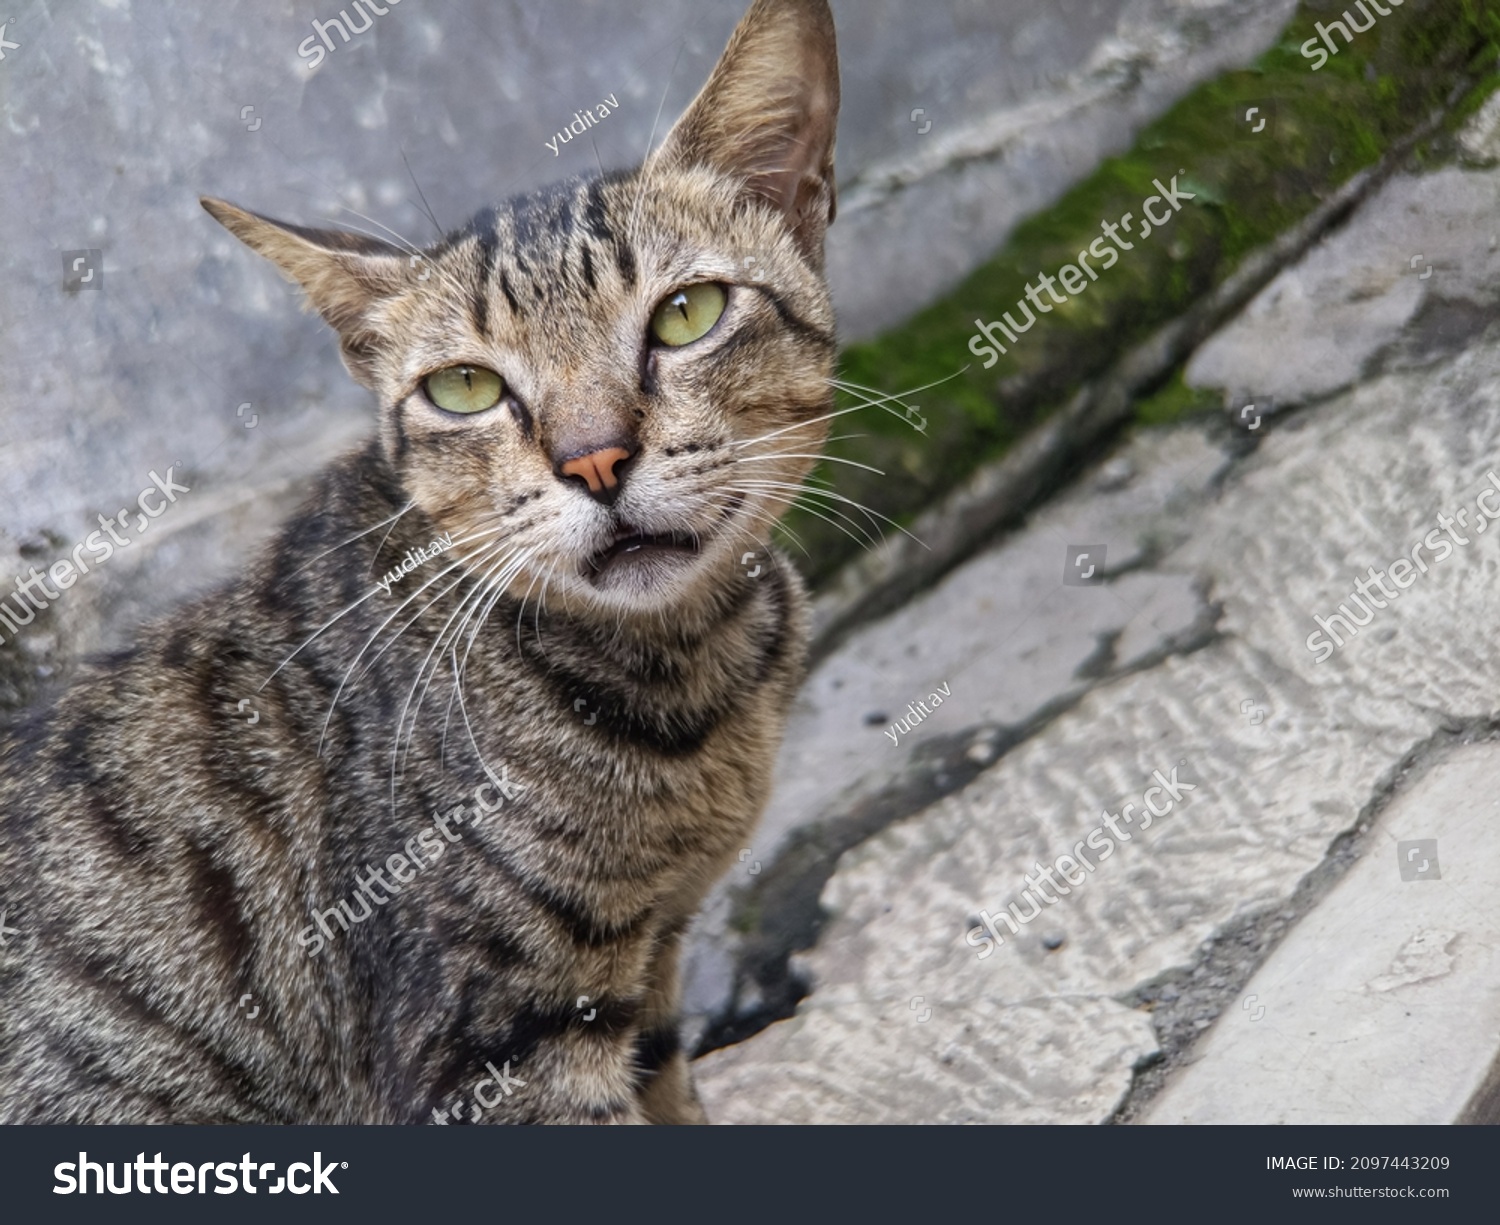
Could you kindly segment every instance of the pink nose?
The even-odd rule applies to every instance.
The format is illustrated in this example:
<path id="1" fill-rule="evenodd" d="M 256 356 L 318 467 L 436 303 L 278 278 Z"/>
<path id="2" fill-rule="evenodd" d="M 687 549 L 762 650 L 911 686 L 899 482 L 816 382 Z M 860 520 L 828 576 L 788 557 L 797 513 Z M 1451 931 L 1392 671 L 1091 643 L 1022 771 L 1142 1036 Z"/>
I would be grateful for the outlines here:
<path id="1" fill-rule="evenodd" d="M 614 471 L 616 465 L 630 458 L 631 453 L 622 447 L 611 447 L 572 459 L 562 464 L 558 470 L 563 477 L 579 477 L 585 481 L 590 492 L 596 494 L 608 489 L 615 489 L 619 483 Z"/>

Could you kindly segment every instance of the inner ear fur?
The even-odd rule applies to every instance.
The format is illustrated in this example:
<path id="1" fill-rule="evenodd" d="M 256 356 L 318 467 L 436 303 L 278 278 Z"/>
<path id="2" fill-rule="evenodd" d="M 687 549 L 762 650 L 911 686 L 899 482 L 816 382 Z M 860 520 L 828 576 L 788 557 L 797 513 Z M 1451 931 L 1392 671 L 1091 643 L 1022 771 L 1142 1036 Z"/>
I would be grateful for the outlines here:
<path id="1" fill-rule="evenodd" d="M 339 335 L 345 364 L 356 379 L 368 386 L 380 338 L 369 324 L 373 305 L 402 291 L 408 284 L 408 255 L 393 244 L 360 234 L 303 227 L 266 217 L 214 198 L 199 199 L 205 210 L 240 240 L 276 265 L 284 276 L 304 288 L 309 303 Z"/>

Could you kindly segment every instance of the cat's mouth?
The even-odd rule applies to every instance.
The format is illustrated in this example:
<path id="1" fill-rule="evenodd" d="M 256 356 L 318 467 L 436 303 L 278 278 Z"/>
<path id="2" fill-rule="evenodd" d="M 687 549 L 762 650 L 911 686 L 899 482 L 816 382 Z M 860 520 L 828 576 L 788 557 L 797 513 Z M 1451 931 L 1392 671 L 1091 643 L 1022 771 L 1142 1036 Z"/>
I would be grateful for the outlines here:
<path id="1" fill-rule="evenodd" d="M 685 533 L 658 534 L 638 531 L 622 526 L 608 546 L 591 556 L 586 563 L 586 574 L 598 577 L 613 568 L 659 557 L 688 559 L 696 557 L 701 551 L 699 537 Z"/>
<path id="2" fill-rule="evenodd" d="M 701 556 L 706 545 L 718 535 L 717 528 L 743 505 L 744 497 L 735 493 L 720 510 L 714 530 L 657 532 L 645 530 L 629 523 L 619 524 L 608 544 L 587 558 L 582 567 L 583 576 L 597 586 L 614 586 L 622 580 L 628 585 L 643 583 L 649 587 L 696 562 Z"/>

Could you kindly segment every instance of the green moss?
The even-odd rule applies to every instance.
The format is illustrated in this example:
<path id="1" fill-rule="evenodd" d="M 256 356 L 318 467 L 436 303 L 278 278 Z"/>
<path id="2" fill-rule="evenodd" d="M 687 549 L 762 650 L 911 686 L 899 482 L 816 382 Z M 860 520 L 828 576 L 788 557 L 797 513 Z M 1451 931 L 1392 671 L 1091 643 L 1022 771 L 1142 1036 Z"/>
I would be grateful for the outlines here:
<path id="1" fill-rule="evenodd" d="M 1190 387 L 1184 382 L 1180 369 L 1168 383 L 1136 403 L 1135 420 L 1141 424 L 1151 426 L 1171 424 L 1191 416 L 1205 414 L 1224 409 L 1221 397 L 1213 391 Z"/>
<path id="2" fill-rule="evenodd" d="M 742 935 L 752 935 L 760 928 L 762 920 L 761 906 L 756 895 L 748 892 L 737 904 L 730 917 L 728 925 L 730 929 Z"/>
<path id="3" fill-rule="evenodd" d="M 842 379 L 887 394 L 925 387 L 896 402 L 839 417 L 828 454 L 884 469 L 884 478 L 836 462 L 823 464 L 816 476 L 837 493 L 903 523 L 954 486 L 980 464 L 1002 453 L 1026 430 L 1135 345 L 1224 280 L 1247 254 L 1295 224 L 1341 183 L 1370 164 L 1444 103 L 1458 82 L 1477 80 L 1449 120 L 1450 130 L 1500 83 L 1493 68 L 1500 48 L 1500 16 L 1481 0 L 1410 0 L 1315 71 L 1299 49 L 1328 12 L 1303 5 L 1277 44 L 1248 69 L 1232 71 L 1197 88 L 1140 133 L 1129 153 L 1106 161 L 1052 206 L 1018 226 L 1003 247 L 946 297 L 874 341 L 850 346 L 841 357 Z M 1093 257 L 1099 278 L 1039 318 L 988 370 L 969 348 L 977 320 L 999 321 L 1005 311 L 1024 322 L 1018 304 L 1041 272 L 1054 276 L 1127 212 L 1138 237 L 1142 202 L 1175 177 L 1179 191 L 1193 194 L 1161 229 L 1138 241 L 1107 270 Z M 881 524 L 836 503 L 861 529 L 827 523 L 831 503 L 815 495 L 788 515 L 787 525 L 806 547 L 805 565 L 816 583 L 863 546 Z M 1152 397 L 1140 407 L 1142 421 L 1169 420 L 1197 406 L 1184 386 Z M 1270 117 L 1264 132 L 1254 135 L 1243 118 L 1252 105 Z M 853 407 L 859 399 L 840 392 L 839 407 Z"/>

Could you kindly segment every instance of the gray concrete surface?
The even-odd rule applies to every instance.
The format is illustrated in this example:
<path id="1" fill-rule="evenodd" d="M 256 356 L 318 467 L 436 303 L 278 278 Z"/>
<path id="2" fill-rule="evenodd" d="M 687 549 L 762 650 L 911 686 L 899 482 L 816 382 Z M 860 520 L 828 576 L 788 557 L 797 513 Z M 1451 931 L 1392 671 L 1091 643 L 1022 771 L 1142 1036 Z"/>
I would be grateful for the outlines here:
<path id="1" fill-rule="evenodd" d="M 1403 364 L 1425 365 L 1436 352 L 1460 349 L 1490 323 L 1500 271 L 1500 183 L 1493 175 L 1453 167 L 1423 179 L 1398 178 L 1360 211 L 1359 223 L 1335 233 L 1309 257 L 1285 271 L 1255 299 L 1236 326 L 1227 327 L 1197 351 L 1185 372 L 1190 385 L 1228 389 L 1232 394 L 1273 403 L 1280 410 L 1315 401 L 1348 388 L 1373 371 Z"/>
<path id="2" fill-rule="evenodd" d="M 347 42 L 332 28 L 322 48 L 312 29 L 350 7 L 306 1 L 190 7 L 22 1 L 4 12 L 9 48 L 0 64 L 0 210 L 8 220 L 0 275 L 0 575 L 63 556 L 169 464 L 193 492 L 123 554 L 77 584 L 42 623 L 27 630 L 20 656 L 0 644 L 0 712 L 45 696 L 82 652 L 125 643 L 136 623 L 229 576 L 290 509 L 311 473 L 370 429 L 368 398 L 344 374 L 326 328 L 296 310 L 300 295 L 214 225 L 195 202 L 206 191 L 291 219 L 431 238 L 425 207 L 449 227 L 489 199 L 588 168 L 632 163 L 695 92 L 744 6 L 741 0 L 627 6 L 592 0 L 403 0 Z M 1216 0 L 1067 0 L 1054 4 L 837 0 L 845 95 L 838 146 L 845 218 L 834 228 L 829 261 L 847 336 L 900 319 L 984 259 L 1017 219 L 1053 198 L 1194 82 L 1265 48 L 1292 5 L 1286 0 L 1249 7 Z M 555 156 L 543 143 L 580 108 L 613 93 L 619 112 Z M 100 252 L 90 281 L 65 290 L 63 252 Z"/>
<path id="3" fill-rule="evenodd" d="M 813 671 L 798 698 L 780 757 L 772 799 L 744 862 L 714 891 L 698 920 L 685 968 L 685 1009 L 690 1025 L 704 1024 L 727 1011 L 752 1012 L 760 1001 L 734 971 L 744 943 L 735 932 L 734 902 L 757 864 L 773 863 L 794 830 L 837 818 L 895 783 L 913 768 L 920 746 L 979 727 L 1025 728 L 1052 707 L 1077 700 L 1104 677 L 1120 675 L 1204 632 L 1213 618 L 1192 575 L 1134 568 L 1176 530 L 1172 517 L 1189 518 L 1202 506 L 1229 457 L 1196 431 L 1183 431 L 1118 457 L 1114 469 L 1086 485 L 1081 495 L 1042 515 L 1035 526 L 983 555 L 897 613 L 854 635 Z M 1109 541 L 1099 572 L 1118 576 L 1106 585 L 1082 588 L 1062 585 L 1068 544 Z M 944 686 L 951 694 L 909 731 L 900 731 L 908 706 Z"/>
<path id="4" fill-rule="evenodd" d="M 1153 1103 L 1143 1121 L 1158 1123 L 1449 1123 L 1479 1091 L 1500 1042 L 1500 908 L 1493 906 L 1494 868 L 1500 861 L 1500 801 L 1494 790 L 1500 771 L 1500 748 L 1494 742 L 1466 747 L 1446 756 L 1394 799 L 1359 862 L 1247 983 L 1238 1008 L 1227 1011 L 1180 1074 Z"/>
<path id="5" fill-rule="evenodd" d="M 843 336 L 859 339 L 895 324 L 957 283 L 1021 221 L 1042 208 L 1106 157 L 1126 151 L 1136 130 L 1200 81 L 1251 61 L 1271 44 L 1296 8 L 1295 0 L 1264 0 L 1255 4 L 1137 0 L 1122 5 L 1089 0 L 1038 5 L 903 6 L 903 12 L 922 27 L 952 16 L 954 38 L 941 57 L 920 56 L 905 63 L 911 82 L 886 93 L 903 101 L 896 120 L 901 130 L 875 160 L 856 162 L 852 177 L 842 170 L 840 216 L 830 241 L 829 265 Z M 1011 97 L 1000 107 L 977 102 L 975 82 L 1010 83 Z M 990 36 L 989 22 L 1003 22 L 1002 50 Z M 919 105 L 925 112 L 915 124 L 911 115 Z"/>
<path id="6" fill-rule="evenodd" d="M 1310 1098 L 1278 1118 L 1454 1119 L 1496 1053 L 1492 919 L 1481 911 L 1500 880 L 1500 847 L 1476 833 L 1473 796 L 1483 791 L 1485 765 L 1468 759 L 1404 797 L 1403 783 L 1459 735 L 1490 736 L 1500 691 L 1496 535 L 1472 529 L 1440 557 L 1430 543 L 1404 588 L 1325 661 L 1306 642 L 1371 566 L 1388 568 L 1463 507 L 1468 521 L 1500 460 L 1500 291 L 1488 277 L 1496 171 L 1454 169 L 1393 180 L 1324 246 L 1285 274 L 1202 349 L 1191 376 L 1230 395 L 1276 378 L 1284 403 L 1317 406 L 1237 432 L 1219 423 L 1137 434 L 1113 462 L 1177 492 L 1115 519 L 1090 520 L 1108 464 L 1083 479 L 1002 547 L 1020 556 L 1043 540 L 1057 551 L 1052 576 L 977 559 L 964 569 L 994 602 L 1031 599 L 1060 627 L 1082 618 L 1083 601 L 1175 581 L 1204 591 L 1216 614 L 1215 633 L 1066 702 L 967 786 L 845 852 L 820 898 L 831 915 L 800 964 L 813 986 L 793 1018 L 699 1060 L 699 1081 L 718 1121 L 1088 1121 L 1185 1116 L 1222 1095 L 1222 1115 L 1271 1122 L 1270 1093 L 1236 1086 L 1257 1079 Z M 1081 876 L 1083 881 L 993 948 L 973 939 L 979 914 L 1022 899 L 1026 873 L 1070 850 L 1175 764 L 1196 787 L 1181 803 Z M 1401 1001 L 1449 990 L 1476 1023 L 1427 1025 L 1428 1039 L 1392 1073 L 1431 1087 L 1367 1094 L 1371 1068 L 1329 1058 L 1317 1079 L 1297 1076 L 1299 1060 L 1319 1060 L 1339 1035 L 1364 1035 L 1371 1060 L 1391 1041 L 1384 1020 Z M 1400 883 L 1389 841 L 1433 837 L 1464 865 L 1456 888 Z M 1141 564 L 1095 589 L 1062 586 L 1063 545 L 1097 544 Z M 1285 1025 L 1328 1026 L 1329 1040 L 1281 1044 L 1244 1032 L 1247 1017 L 1274 994 Z M 966 672 L 1049 676 L 1040 660 L 1003 660 L 1013 645 L 1003 631 L 972 653 Z M 864 630 L 864 653 L 899 652 L 911 629 L 900 613 Z M 930 638 L 974 641 L 972 602 L 930 622 Z M 1329 330 L 1359 352 L 1344 375 L 1326 378 Z M 1384 939 L 1354 953 L 1349 942 L 1379 919 L 1368 898 L 1381 896 L 1389 922 Z M 981 719 L 989 694 L 975 693 L 943 717 Z M 1173 457 L 1202 446 L 1207 472 L 1174 470 Z M 1288 1002 L 1291 980 L 1278 957 L 1300 965 L 1300 1001 Z M 1055 679 L 1078 646 L 1059 631 Z M 1408 267 L 1415 253 L 1437 257 L 1429 278 Z M 1250 449 L 1218 474 L 1235 443 Z"/>

